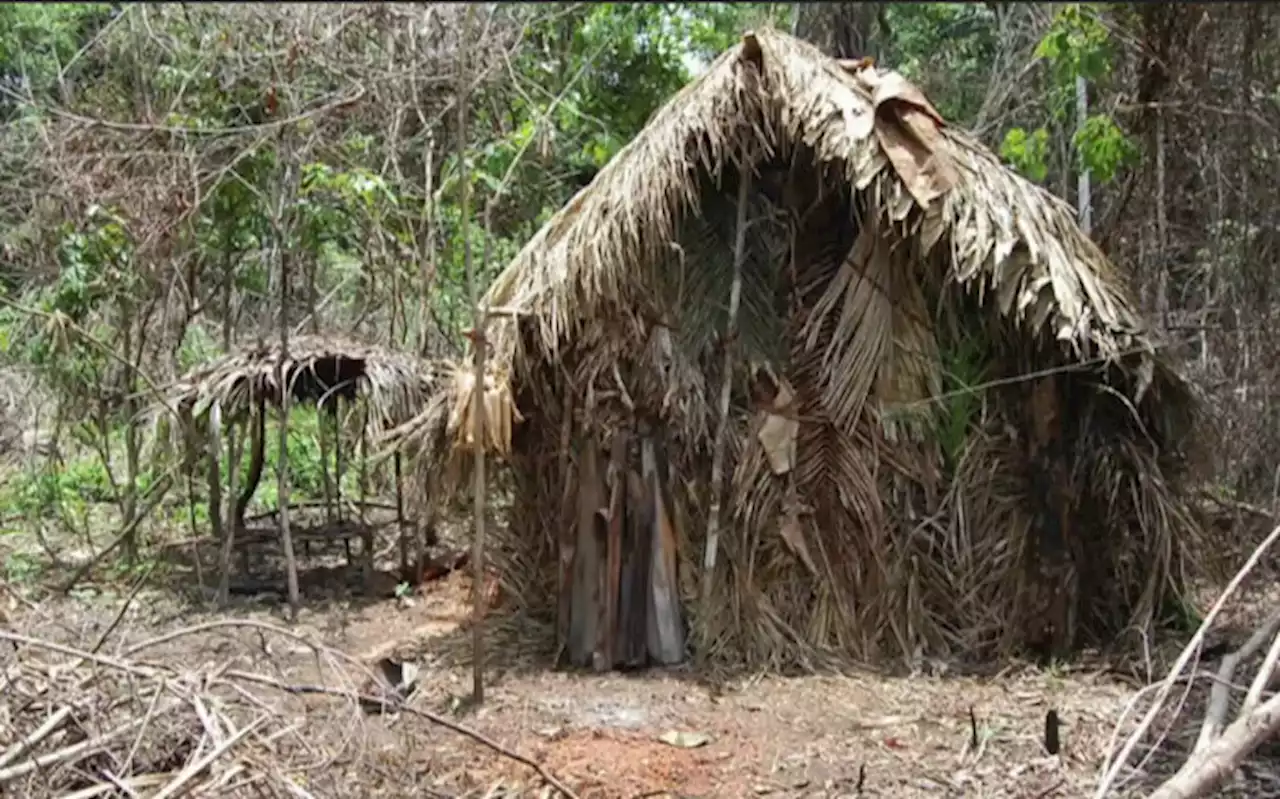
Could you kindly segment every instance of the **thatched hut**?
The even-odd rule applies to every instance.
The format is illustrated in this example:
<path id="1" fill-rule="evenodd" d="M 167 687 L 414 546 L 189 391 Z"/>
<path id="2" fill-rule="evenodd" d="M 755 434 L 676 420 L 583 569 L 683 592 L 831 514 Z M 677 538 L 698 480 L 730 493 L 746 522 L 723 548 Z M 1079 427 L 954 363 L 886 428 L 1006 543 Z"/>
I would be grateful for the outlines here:
<path id="1" fill-rule="evenodd" d="M 225 553 L 244 531 L 246 510 L 260 483 L 264 471 L 266 418 L 270 408 L 279 408 L 286 393 L 281 388 L 282 373 L 291 405 L 311 405 L 321 411 L 320 442 L 325 493 L 325 523 L 319 536 L 338 534 L 346 544 L 350 532 L 362 538 L 366 575 L 372 570 L 372 528 L 363 520 L 364 496 L 357 505 L 358 522 L 344 518 L 345 503 L 341 495 L 344 453 L 339 412 L 342 405 L 360 412 L 354 427 L 363 471 L 368 439 L 411 418 L 433 395 L 440 377 L 439 365 L 363 342 L 333 336 L 305 335 L 291 338 L 282 365 L 280 341 L 262 341 L 230 353 L 179 378 L 165 391 L 163 406 L 153 409 L 159 420 L 175 412 L 182 423 L 178 426 L 190 460 L 202 455 L 209 457 L 210 503 L 215 528 L 223 526 L 218 458 L 229 451 L 232 464 L 241 462 L 234 442 L 248 443 L 251 463 L 241 485 L 239 469 L 228 469 L 229 478 Z M 399 456 L 395 460 L 396 520 L 400 529 L 402 570 L 409 571 L 409 545 L 401 495 Z M 336 471 L 330 475 L 328 443 L 332 448 Z M 247 436 L 234 435 L 240 428 L 247 428 Z"/>
<path id="2" fill-rule="evenodd" d="M 694 649 L 761 667 L 815 666 L 825 657 L 869 659 L 951 653 L 983 656 L 1029 648 L 1049 652 L 1111 640 L 1134 624 L 1146 628 L 1181 589 L 1182 563 L 1197 534 L 1181 492 L 1195 405 L 1187 385 L 1162 359 L 1121 274 L 1078 227 L 1067 204 L 1013 172 L 973 138 L 947 125 L 920 92 L 895 73 L 833 59 L 787 35 L 766 31 L 749 35 L 656 113 L 646 129 L 533 237 L 487 292 L 490 394 L 508 393 L 525 419 L 510 436 L 487 437 L 510 464 L 515 506 L 501 550 L 508 590 L 528 611 L 557 617 L 560 643 L 576 663 L 631 664 L 681 655 L 681 623 L 690 618 Z M 469 443 L 457 414 L 474 385 L 461 379 L 391 439 L 422 454 L 426 488 L 437 487 Z M 718 486 L 713 462 L 726 364 L 729 370 L 728 434 Z M 505 402 L 488 402 L 490 423 L 511 431 Z M 729 307 L 736 292 L 741 310 L 731 325 Z M 720 529 L 719 546 L 708 548 L 709 529 Z M 706 577 L 712 601 L 697 601 Z"/>

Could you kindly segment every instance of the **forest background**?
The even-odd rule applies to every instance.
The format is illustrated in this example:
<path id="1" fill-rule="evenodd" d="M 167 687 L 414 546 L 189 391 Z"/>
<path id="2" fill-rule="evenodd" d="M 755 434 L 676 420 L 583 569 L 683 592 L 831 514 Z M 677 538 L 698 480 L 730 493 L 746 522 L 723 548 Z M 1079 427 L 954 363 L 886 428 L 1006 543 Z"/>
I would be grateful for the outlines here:
<path id="1" fill-rule="evenodd" d="M 1273 332 L 1280 295 L 1274 291 L 1280 237 L 1280 9 L 1271 4 L 869 4 L 553 4 L 476 6 L 468 27 L 462 5 L 7 4 L 0 7 L 0 454 L 0 540 L 34 530 L 39 548 L 4 547 L 3 576 L 27 581 L 94 544 L 106 514 L 113 529 L 137 529 L 114 567 L 125 573 L 146 564 L 146 540 L 208 529 L 208 503 L 199 485 L 188 486 L 195 510 L 175 497 L 135 524 L 161 475 L 143 456 L 140 412 L 154 387 L 247 341 L 276 335 L 282 274 L 288 276 L 285 313 L 294 331 L 346 334 L 434 357 L 460 355 L 471 315 L 464 260 L 464 230 L 483 287 L 539 227 L 641 129 L 653 111 L 751 27 L 771 23 L 844 58 L 871 55 L 918 84 L 950 123 L 971 130 L 1017 170 L 1076 205 L 1082 223 L 1111 258 L 1128 269 L 1145 311 L 1207 399 L 1215 445 L 1207 497 L 1248 517 L 1270 513 L 1280 489 L 1279 341 Z M 314 410 L 295 411 L 288 445 L 293 499 L 320 498 L 323 486 Z M 454 105 L 464 68 L 470 123 L 461 147 Z M 272 506 L 276 485 L 265 482 L 256 501 Z M 268 438 L 268 475 L 280 447 Z"/>

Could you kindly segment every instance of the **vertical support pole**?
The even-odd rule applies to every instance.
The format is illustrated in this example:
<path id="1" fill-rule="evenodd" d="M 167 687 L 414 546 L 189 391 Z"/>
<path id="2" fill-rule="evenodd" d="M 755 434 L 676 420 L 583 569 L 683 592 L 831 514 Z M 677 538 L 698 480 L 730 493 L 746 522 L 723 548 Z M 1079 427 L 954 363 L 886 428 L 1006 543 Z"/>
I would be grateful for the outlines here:
<path id="1" fill-rule="evenodd" d="M 473 608 L 472 631 L 473 659 L 473 703 L 477 706 L 483 703 L 484 690 L 483 681 L 484 658 L 482 624 L 485 606 L 484 536 L 485 532 L 485 449 L 486 444 L 484 390 L 485 331 L 487 327 L 487 312 L 481 308 L 479 288 L 470 245 L 470 178 L 466 164 L 467 123 L 467 109 L 469 102 L 469 66 L 464 54 L 458 70 L 457 114 L 458 128 L 458 149 L 461 184 L 461 235 L 464 251 L 464 260 L 473 314 L 474 385 L 472 399 L 472 417 L 474 425 L 474 482 L 475 530 L 473 546 Z M 462 53 L 469 53 L 474 6 L 468 5 L 464 19 L 462 35 Z"/>
<path id="2" fill-rule="evenodd" d="M 749 160 L 744 157 L 738 175 L 737 212 L 733 275 L 730 293 L 723 358 L 722 378 L 718 407 L 718 418 L 713 443 L 710 487 L 712 498 L 709 509 L 708 530 L 704 555 L 700 606 L 698 621 L 701 629 L 699 659 L 705 654 L 709 644 L 709 622 L 721 520 L 725 499 L 726 488 L 723 474 L 733 376 L 733 366 L 736 349 L 734 345 L 737 329 L 737 316 L 740 304 L 743 262 L 745 257 L 745 240 L 747 224 L 747 203 L 751 186 L 752 175 Z"/>
<path id="3" fill-rule="evenodd" d="M 400 451 L 394 453 L 393 460 L 396 506 L 396 519 L 399 538 L 400 562 L 401 581 L 409 581 L 411 577 L 408 540 L 405 522 L 402 477 L 402 463 Z"/>
<path id="4" fill-rule="evenodd" d="M 366 592 L 371 593 L 373 580 L 374 538 L 372 530 L 367 522 L 366 507 L 368 490 L 367 481 L 367 451 L 368 437 L 367 433 L 368 415 L 367 400 L 361 399 L 360 437 L 359 492 L 360 493 L 358 509 L 362 543 L 362 572 Z"/>

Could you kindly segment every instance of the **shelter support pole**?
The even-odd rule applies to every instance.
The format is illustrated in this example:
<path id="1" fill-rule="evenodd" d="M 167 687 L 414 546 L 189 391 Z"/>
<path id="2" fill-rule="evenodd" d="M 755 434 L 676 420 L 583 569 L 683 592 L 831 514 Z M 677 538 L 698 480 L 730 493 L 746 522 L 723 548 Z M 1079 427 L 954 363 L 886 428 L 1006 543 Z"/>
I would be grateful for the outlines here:
<path id="1" fill-rule="evenodd" d="M 366 592 L 371 592 L 373 580 L 374 538 L 372 530 L 367 521 L 365 504 L 368 492 L 367 479 L 367 451 L 368 437 L 367 433 L 368 415 L 367 401 L 361 401 L 359 485 L 360 496 L 358 510 L 362 544 L 362 572 Z"/>
<path id="2" fill-rule="evenodd" d="M 192 542 L 192 560 L 201 597 L 204 597 L 205 585 L 203 571 L 203 565 L 200 548 L 200 535 L 195 513 L 195 474 L 197 454 L 199 450 L 199 433 L 192 419 L 184 417 L 180 418 L 184 439 L 184 474 L 186 485 L 186 497 L 188 508 Z"/>
<path id="3" fill-rule="evenodd" d="M 473 619 L 472 628 L 473 668 L 473 700 L 477 706 L 483 702 L 484 689 L 483 682 L 484 655 L 482 622 L 486 603 L 484 551 L 485 535 L 485 493 L 486 489 L 485 462 L 486 427 L 483 377 L 486 354 L 485 330 L 487 326 L 487 314 L 479 308 L 476 321 L 477 327 L 473 342 L 475 381 L 472 398 L 472 416 L 475 424 L 474 457 L 474 496 L 475 530 L 472 559 L 473 569 Z M 477 294 L 473 274 L 472 281 L 473 298 Z"/>
<path id="4" fill-rule="evenodd" d="M 327 427 L 325 417 L 330 406 L 326 402 L 317 405 L 318 421 L 318 433 L 322 480 L 322 487 L 324 494 L 324 516 L 326 525 L 331 526 L 334 520 L 333 507 L 333 490 L 329 465 L 328 442 Z"/>
<path id="5" fill-rule="evenodd" d="M 573 596 L 573 575 L 575 544 L 575 508 L 573 504 L 577 482 L 570 474 L 571 462 L 569 455 L 572 442 L 574 406 L 572 392 L 566 389 L 561 394 L 564 398 L 564 402 L 559 441 L 557 475 L 563 480 L 559 523 L 556 534 L 558 563 L 557 576 L 557 641 L 556 662 L 558 666 L 568 648 Z"/>
<path id="6" fill-rule="evenodd" d="M 336 516 L 338 524 L 341 528 L 345 519 L 345 509 L 342 494 L 342 480 L 345 473 L 341 429 L 341 397 L 335 397 L 335 410 L 333 418 L 333 424 L 335 451 L 335 494 Z M 349 567 L 352 562 L 352 555 L 349 540 L 344 533 L 342 537 L 346 562 Z"/>
<path id="7" fill-rule="evenodd" d="M 399 538 L 400 560 L 400 572 L 402 581 L 409 581 L 411 576 L 408 542 L 404 510 L 402 471 L 402 459 L 398 449 L 393 455 L 394 484 L 396 503 L 396 519 Z M 419 537 L 418 558 L 421 562 L 421 547 Z"/>
<path id="8" fill-rule="evenodd" d="M 208 487 L 209 497 L 208 508 L 213 535 L 219 542 L 221 549 L 219 561 L 220 574 L 216 602 L 220 608 L 225 605 L 229 591 L 230 567 L 233 539 L 230 526 L 224 524 L 222 517 L 222 497 L 220 467 L 220 453 L 222 437 L 221 428 L 221 409 L 216 400 L 210 407 L 209 414 L 208 445 Z"/>
<path id="9" fill-rule="evenodd" d="M 265 431 L 266 405 L 264 396 L 259 395 L 250 412 L 251 416 L 248 422 L 252 422 L 252 431 L 249 437 L 250 453 L 250 468 L 243 487 L 237 490 L 245 437 L 233 435 L 230 443 L 231 455 L 231 463 L 236 465 L 229 478 L 231 496 L 236 497 L 233 510 L 229 514 L 230 523 L 238 534 L 244 530 L 246 511 L 261 482 L 265 460 Z M 246 574 L 249 570 L 248 553 L 247 548 L 242 548 L 242 567 Z"/>
<path id="10" fill-rule="evenodd" d="M 227 428 L 227 495 L 225 501 L 226 512 L 222 513 L 223 523 L 228 529 L 227 535 L 232 547 L 237 536 L 243 529 L 243 515 L 239 498 L 239 486 L 240 468 L 243 442 L 237 431 L 237 424 L 233 421 Z M 248 542 L 241 542 L 241 572 L 246 575 L 250 573 L 249 550 Z M 226 581 L 229 579 L 230 549 L 227 559 Z M 260 454 L 260 449 L 255 449 L 254 454 Z M 256 484 L 249 489 L 256 488 Z"/>
<path id="11" fill-rule="evenodd" d="M 724 344 L 722 379 L 718 407 L 718 417 L 713 443 L 710 490 L 712 495 L 707 523 L 708 529 L 703 562 L 703 570 L 698 620 L 701 634 L 697 657 L 703 657 L 709 646 L 712 595 L 722 517 L 727 487 L 723 475 L 733 377 L 733 365 L 736 352 L 735 341 L 741 293 L 742 274 L 746 243 L 747 215 L 747 203 L 751 187 L 752 168 L 745 156 L 738 175 L 737 211 L 733 271 Z"/>

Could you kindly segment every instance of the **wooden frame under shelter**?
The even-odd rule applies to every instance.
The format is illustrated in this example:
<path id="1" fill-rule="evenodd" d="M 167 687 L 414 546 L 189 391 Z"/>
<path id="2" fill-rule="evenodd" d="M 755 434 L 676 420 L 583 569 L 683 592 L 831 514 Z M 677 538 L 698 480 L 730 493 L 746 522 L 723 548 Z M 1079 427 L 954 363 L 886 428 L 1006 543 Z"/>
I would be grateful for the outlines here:
<path id="1" fill-rule="evenodd" d="M 366 510 L 380 506 L 367 500 L 370 438 L 407 419 L 424 405 L 435 383 L 436 365 L 407 355 L 349 339 L 304 334 L 290 339 L 284 372 L 291 404 L 311 404 L 320 412 L 319 441 L 324 492 L 324 522 L 314 530 L 300 530 L 292 537 L 308 552 L 311 539 L 342 539 L 348 563 L 352 562 L 350 538 L 360 537 L 363 572 L 367 586 L 372 577 L 376 526 L 366 518 Z M 271 530 L 252 537 L 246 523 L 278 514 L 279 509 L 247 519 L 246 512 L 264 471 L 267 409 L 281 406 L 280 342 L 262 342 L 229 354 L 178 379 L 167 392 L 168 406 L 179 412 L 188 459 L 207 455 L 210 513 L 216 533 L 222 528 L 222 564 L 225 574 L 232 550 L 239 545 L 243 568 L 248 570 L 248 545 L 276 537 Z M 402 575 L 408 580 L 423 564 L 426 544 L 417 526 L 406 519 L 400 454 L 394 453 L 395 517 Z M 343 497 L 341 483 L 350 454 L 343 446 L 343 407 L 357 414 L 359 496 L 355 502 Z M 228 452 L 232 463 L 240 463 L 246 432 L 251 464 L 242 482 L 239 468 L 229 469 L 224 512 L 220 460 Z M 335 469 L 330 474 L 330 446 Z"/>
<path id="2" fill-rule="evenodd" d="M 489 373 L 482 389 L 460 371 L 414 420 L 390 432 L 389 441 L 415 455 L 420 492 L 446 492 L 466 470 L 475 437 L 465 412 L 472 391 L 485 390 L 489 449 L 505 460 L 515 488 L 509 527 L 499 527 L 492 556 L 519 611 L 556 623 L 558 649 L 569 663 L 601 669 L 677 661 L 688 653 L 752 668 L 811 669 L 857 660 L 918 664 L 921 657 L 984 658 L 1021 651 L 1052 654 L 1115 641 L 1162 619 L 1204 550 L 1184 484 L 1196 464 L 1196 399 L 1141 318 L 1125 276 L 1077 226 L 1071 207 L 1018 174 L 972 137 L 948 125 L 915 86 L 870 62 L 839 62 L 783 32 L 752 32 L 657 112 L 643 131 L 533 237 L 487 291 Z"/>

